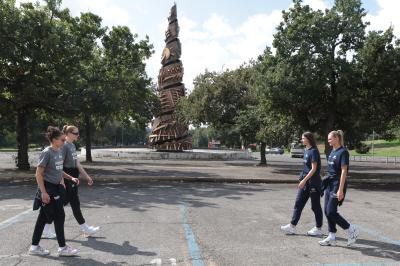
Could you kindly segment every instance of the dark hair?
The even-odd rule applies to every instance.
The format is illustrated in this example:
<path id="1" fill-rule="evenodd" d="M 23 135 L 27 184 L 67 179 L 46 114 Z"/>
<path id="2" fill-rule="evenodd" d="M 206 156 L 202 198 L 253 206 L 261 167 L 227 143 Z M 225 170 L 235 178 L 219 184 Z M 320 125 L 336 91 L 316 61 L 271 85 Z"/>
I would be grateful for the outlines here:
<path id="1" fill-rule="evenodd" d="M 59 130 L 59 128 L 58 127 L 48 126 L 47 131 L 47 137 L 50 142 L 52 142 L 54 138 L 55 139 L 59 137 L 64 134 Z"/>
<path id="2" fill-rule="evenodd" d="M 316 142 L 314 137 L 312 133 L 307 131 L 308 132 L 304 132 L 302 135 L 306 138 L 307 138 L 310 144 L 310 146 L 315 147 L 316 147 Z"/>

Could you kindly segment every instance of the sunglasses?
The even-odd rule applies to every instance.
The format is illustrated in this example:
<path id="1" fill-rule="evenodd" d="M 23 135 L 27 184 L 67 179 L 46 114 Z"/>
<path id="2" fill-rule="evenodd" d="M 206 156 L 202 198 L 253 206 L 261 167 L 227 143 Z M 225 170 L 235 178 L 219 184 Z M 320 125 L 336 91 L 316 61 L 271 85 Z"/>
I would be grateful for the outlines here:
<path id="1" fill-rule="evenodd" d="M 79 136 L 79 132 L 69 132 L 74 135 Z"/>

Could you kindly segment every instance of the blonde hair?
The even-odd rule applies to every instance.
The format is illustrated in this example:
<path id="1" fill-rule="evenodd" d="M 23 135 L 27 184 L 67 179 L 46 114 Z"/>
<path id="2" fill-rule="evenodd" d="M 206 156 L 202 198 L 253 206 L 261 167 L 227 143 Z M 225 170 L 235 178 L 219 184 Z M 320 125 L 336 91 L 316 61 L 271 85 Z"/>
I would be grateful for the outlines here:
<path id="1" fill-rule="evenodd" d="M 342 130 L 333 130 L 335 131 L 331 131 L 329 134 L 339 139 L 339 142 L 341 146 L 344 146 L 344 134 Z"/>
<path id="2" fill-rule="evenodd" d="M 66 134 L 73 132 L 73 131 L 78 129 L 76 126 L 72 125 L 64 125 L 62 131 L 65 135 Z"/>

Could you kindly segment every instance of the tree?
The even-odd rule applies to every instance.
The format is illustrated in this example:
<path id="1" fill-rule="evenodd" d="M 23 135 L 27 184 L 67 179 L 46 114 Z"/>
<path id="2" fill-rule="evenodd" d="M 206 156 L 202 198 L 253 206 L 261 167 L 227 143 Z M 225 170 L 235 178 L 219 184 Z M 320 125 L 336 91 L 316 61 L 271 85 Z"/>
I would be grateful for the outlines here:
<path id="1" fill-rule="evenodd" d="M 398 122 L 400 114 L 399 101 L 400 103 L 400 41 L 395 39 L 392 27 L 383 32 L 370 32 L 366 39 L 363 47 L 355 57 L 357 61 L 357 72 L 360 78 L 359 86 L 357 87 L 358 93 L 360 95 L 358 105 L 363 106 L 361 114 L 363 124 L 367 124 L 365 132 L 372 133 L 373 130 L 378 133 L 383 134 L 390 129 L 396 127 L 396 118 Z"/>
<path id="2" fill-rule="evenodd" d="M 351 130 L 351 124 L 347 127 L 343 122 L 352 115 L 353 104 L 352 99 L 356 92 L 353 88 L 357 85 L 352 78 L 354 71 L 354 62 L 350 59 L 352 54 L 356 53 L 361 49 L 365 36 L 365 28 L 367 24 L 362 20 L 366 13 L 359 0 L 336 0 L 334 6 L 324 11 L 314 11 L 307 5 L 302 5 L 302 1 L 294 0 L 294 6 L 287 11 L 283 11 L 283 21 L 278 27 L 274 39 L 273 44 L 276 49 L 276 66 L 272 69 L 273 73 L 270 77 L 272 80 L 265 89 L 273 109 L 292 117 L 293 121 L 302 128 L 317 132 L 325 136 L 340 125 L 345 131 Z M 329 146 L 326 140 L 325 145 L 325 153 L 329 152 Z"/>
<path id="3" fill-rule="evenodd" d="M 241 146 L 240 136 L 235 127 L 235 120 L 241 110 L 244 110 L 254 101 L 250 86 L 251 72 L 251 66 L 243 66 L 238 69 L 231 71 L 227 70 L 221 73 L 207 71 L 197 77 L 194 82 L 194 89 L 190 95 L 186 98 L 182 98 L 179 103 L 178 112 L 180 116 L 184 119 L 186 123 L 191 123 L 198 127 L 202 124 L 207 124 L 217 131 L 217 135 L 221 142 L 227 146 Z"/>
<path id="4" fill-rule="evenodd" d="M 200 127 L 193 130 L 191 130 L 190 134 L 192 135 L 192 139 L 193 147 L 198 148 L 207 148 L 208 146 L 209 138 L 209 134 L 210 128 Z"/>
<path id="5" fill-rule="evenodd" d="M 7 110 L 16 116 L 16 128 L 18 148 L 17 165 L 19 169 L 29 169 L 28 154 L 28 114 L 38 108 L 44 109 L 50 112 L 57 112 L 61 103 L 60 99 L 64 92 L 65 85 L 69 80 L 68 72 L 76 60 L 74 54 L 75 48 L 74 37 L 66 26 L 71 19 L 68 10 L 59 10 L 60 1 L 54 0 L 46 0 L 44 6 L 34 5 L 30 3 L 22 4 L 20 8 L 16 8 L 14 0 L 0 1 L 0 103 L 7 106 Z"/>
<path id="6" fill-rule="evenodd" d="M 29 129 L 28 118 L 34 112 L 46 112 L 50 121 L 59 119 L 62 114 L 71 123 L 85 125 L 87 152 L 87 160 L 91 161 L 90 147 L 93 126 L 103 124 L 109 119 L 132 119 L 143 127 L 150 118 L 154 97 L 149 78 L 145 74 L 145 61 L 151 54 L 151 46 L 148 39 L 137 41 L 137 36 L 130 33 L 127 27 L 115 27 L 109 32 L 101 26 L 101 18 L 91 13 L 84 13 L 79 17 L 71 17 L 68 10 L 60 10 L 60 0 L 46 0 L 44 5 L 27 3 L 18 8 L 13 0 L 0 1 L 0 91 L 1 115 L 4 116 L 11 111 L 15 115 L 18 147 L 18 161 L 17 165 L 19 169 L 29 169 L 28 156 L 28 133 Z"/>

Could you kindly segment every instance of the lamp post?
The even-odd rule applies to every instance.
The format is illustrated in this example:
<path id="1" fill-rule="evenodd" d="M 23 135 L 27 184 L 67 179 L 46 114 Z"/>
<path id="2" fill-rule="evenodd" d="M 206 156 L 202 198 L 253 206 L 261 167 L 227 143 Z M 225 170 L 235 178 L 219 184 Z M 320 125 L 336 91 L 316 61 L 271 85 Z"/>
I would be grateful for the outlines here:
<path id="1" fill-rule="evenodd" d="M 374 141 L 375 133 L 373 129 L 372 142 L 372 156 L 374 156 Z"/>

